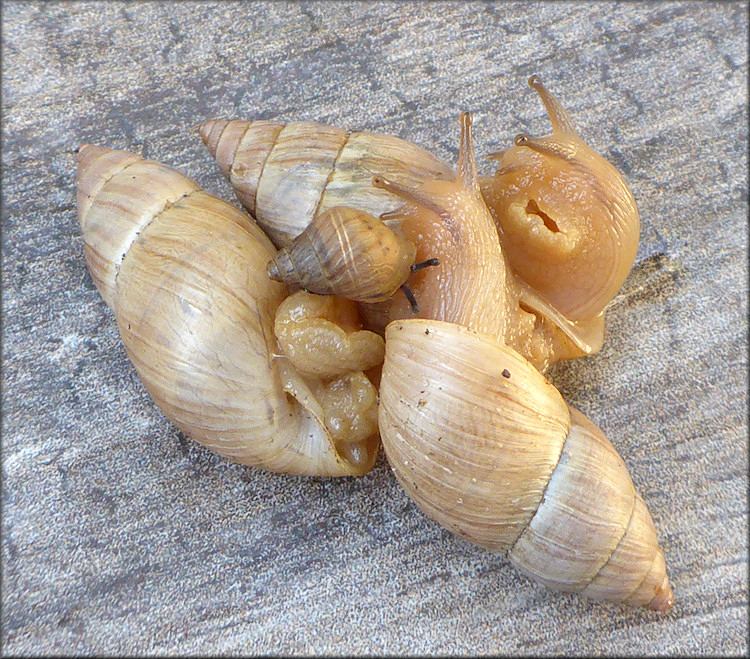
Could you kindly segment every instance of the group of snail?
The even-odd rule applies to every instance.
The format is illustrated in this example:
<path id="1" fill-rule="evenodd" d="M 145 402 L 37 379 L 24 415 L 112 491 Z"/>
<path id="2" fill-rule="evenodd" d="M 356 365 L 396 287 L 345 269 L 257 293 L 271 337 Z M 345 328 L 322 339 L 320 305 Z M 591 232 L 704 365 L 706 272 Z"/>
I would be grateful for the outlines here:
<path id="1" fill-rule="evenodd" d="M 321 124 L 213 119 L 200 124 L 200 135 L 249 214 L 210 194 L 173 169 L 128 152 L 84 144 L 78 151 L 78 209 L 89 270 L 104 300 L 113 311 L 129 358 L 156 404 L 183 433 L 234 461 L 276 472 L 324 476 L 358 476 L 372 469 L 381 443 L 398 482 L 424 513 L 461 537 L 506 555 L 521 572 L 550 587 L 606 601 L 667 611 L 674 599 L 651 517 L 616 450 L 594 424 L 567 403 L 542 374 L 554 362 L 593 353 L 602 346 L 605 307 L 618 291 L 635 259 L 640 228 L 634 197 L 615 168 L 581 141 L 568 114 L 535 75 L 529 81 L 546 107 L 554 130 L 549 137 L 517 136 L 512 147 L 491 156 L 500 163 L 494 177 L 477 175 L 470 114 L 461 113 L 458 172 L 427 151 L 390 135 L 347 131 Z"/>

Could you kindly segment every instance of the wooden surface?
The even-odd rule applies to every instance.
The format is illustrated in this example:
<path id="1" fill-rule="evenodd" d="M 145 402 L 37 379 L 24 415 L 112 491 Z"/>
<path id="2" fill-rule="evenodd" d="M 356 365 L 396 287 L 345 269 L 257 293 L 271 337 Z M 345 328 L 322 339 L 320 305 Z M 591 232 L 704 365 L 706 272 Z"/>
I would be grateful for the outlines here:
<path id="1" fill-rule="evenodd" d="M 3 21 L 2 652 L 7 655 L 62 653 L 190 654 L 195 653 L 644 653 L 735 654 L 748 652 L 747 469 L 747 3 L 504 4 L 500 3 L 2 3 Z M 383 456 L 368 476 L 336 480 L 275 475 L 234 465 L 187 440 L 156 409 L 127 359 L 113 319 L 87 273 L 75 207 L 75 147 L 84 142 L 129 149 L 177 168 L 225 199 L 234 199 L 192 127 L 211 116 L 317 121 L 396 134 L 456 163 L 459 110 L 474 111 L 478 155 L 504 147 L 522 130 L 541 136 L 550 130 L 541 104 L 525 81 L 537 72 L 567 107 L 585 140 L 623 171 L 639 204 L 643 229 L 636 266 L 608 313 L 605 347 L 597 356 L 555 367 L 549 375 L 565 397 L 604 429 L 622 455 L 655 520 L 675 590 L 676 606 L 667 616 L 619 608 L 549 591 L 518 574 L 504 559 L 454 537 L 420 514 L 398 486 Z"/>

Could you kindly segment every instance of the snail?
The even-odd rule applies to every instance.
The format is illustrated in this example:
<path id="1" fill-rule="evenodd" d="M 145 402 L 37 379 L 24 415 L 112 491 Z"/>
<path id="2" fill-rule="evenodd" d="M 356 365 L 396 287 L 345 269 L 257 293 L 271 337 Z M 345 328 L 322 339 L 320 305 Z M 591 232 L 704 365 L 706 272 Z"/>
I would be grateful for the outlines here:
<path id="1" fill-rule="evenodd" d="M 439 260 L 440 267 L 415 273 L 408 283 L 420 305 L 419 317 L 439 319 L 459 324 L 491 335 L 510 345 L 542 371 L 555 360 L 581 355 L 577 344 L 547 317 L 548 306 L 536 307 L 537 298 L 527 298 L 525 287 L 519 286 L 509 267 L 498 239 L 497 230 L 480 193 L 473 143 L 471 114 L 462 113 L 459 118 L 461 129 L 458 172 L 454 180 L 428 180 L 417 188 L 409 188 L 382 176 L 373 178 L 373 185 L 395 195 L 404 201 L 402 206 L 380 217 L 387 221 L 398 221 L 405 236 L 417 245 L 417 261 L 430 256 Z M 406 301 L 400 297 L 393 297 L 381 303 L 360 305 L 364 324 L 371 330 L 381 333 L 392 320 L 415 316 Z"/>
<path id="2" fill-rule="evenodd" d="M 491 155 L 500 163 L 494 176 L 480 178 L 482 194 L 496 223 L 503 249 L 516 276 L 573 325 L 570 332 L 588 336 L 588 343 L 601 343 L 604 308 L 619 290 L 635 259 L 640 228 L 639 217 L 633 195 L 617 169 L 587 146 L 577 133 L 567 112 L 536 75 L 527 82 L 538 93 L 549 115 L 553 130 L 550 136 L 538 138 L 522 134 L 515 137 L 514 147 Z"/>
<path id="3" fill-rule="evenodd" d="M 555 388 L 520 355 L 494 338 L 452 323 L 408 318 L 391 323 L 386 330 L 386 351 L 380 386 L 379 427 L 385 454 L 398 480 L 422 512 L 455 533 L 492 551 L 506 551 L 512 563 L 529 577 L 549 587 L 615 603 L 643 606 L 662 613 L 671 607 L 674 599 L 652 520 L 640 496 L 636 493 L 623 461 L 599 429 L 578 411 L 567 406 Z"/>
<path id="4" fill-rule="evenodd" d="M 233 206 L 201 190 L 196 183 L 167 167 L 127 152 L 83 144 L 78 153 L 78 207 L 86 260 L 99 292 L 113 312 L 129 358 L 156 404 L 186 435 L 237 462 L 285 473 L 337 476 L 362 474 L 372 469 L 379 445 L 376 422 L 377 392 L 363 371 L 382 361 L 383 348 L 380 336 L 359 330 L 356 303 L 344 300 L 322 305 L 323 298 L 306 303 L 298 297 L 281 308 L 288 287 L 267 278 L 266 265 L 276 251 L 270 241 L 253 220 Z M 300 373 L 286 355 L 313 333 L 327 346 L 333 362 Z M 280 346 L 274 332 L 275 325 L 284 326 L 284 346 Z"/>
<path id="5" fill-rule="evenodd" d="M 268 274 L 272 279 L 322 295 L 338 295 L 351 300 L 363 302 L 376 302 L 390 298 L 398 289 L 404 286 L 409 275 L 421 266 L 415 263 L 416 248 L 411 241 L 368 213 L 344 206 L 338 206 L 316 216 L 301 234 L 286 247 L 281 248 L 268 264 Z M 429 265 L 436 264 L 431 259 Z"/>
<path id="6" fill-rule="evenodd" d="M 336 206 L 345 206 L 358 209 L 376 217 L 394 208 L 394 200 L 390 195 L 371 186 L 371 178 L 379 173 L 407 186 L 416 186 L 429 179 L 454 177 L 451 169 L 426 150 L 395 137 L 378 133 L 349 131 L 313 122 L 295 122 L 284 124 L 265 121 L 246 121 L 217 118 L 207 120 L 200 125 L 199 133 L 244 207 L 253 215 L 278 248 L 286 246 L 307 227 L 314 217 Z"/>

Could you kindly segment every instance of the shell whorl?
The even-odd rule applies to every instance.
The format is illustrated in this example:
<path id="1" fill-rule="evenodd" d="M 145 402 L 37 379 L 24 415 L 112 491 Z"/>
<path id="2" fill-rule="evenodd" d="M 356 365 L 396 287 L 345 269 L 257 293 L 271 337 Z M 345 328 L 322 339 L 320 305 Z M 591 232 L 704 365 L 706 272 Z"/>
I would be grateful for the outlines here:
<path id="1" fill-rule="evenodd" d="M 85 144 L 78 150 L 78 205 L 79 221 L 84 237 L 85 256 L 95 284 L 109 307 L 113 307 L 116 280 L 125 255 L 140 233 L 168 206 L 200 189 L 198 185 L 165 165 L 145 160 L 130 152 L 116 151 L 103 147 Z"/>

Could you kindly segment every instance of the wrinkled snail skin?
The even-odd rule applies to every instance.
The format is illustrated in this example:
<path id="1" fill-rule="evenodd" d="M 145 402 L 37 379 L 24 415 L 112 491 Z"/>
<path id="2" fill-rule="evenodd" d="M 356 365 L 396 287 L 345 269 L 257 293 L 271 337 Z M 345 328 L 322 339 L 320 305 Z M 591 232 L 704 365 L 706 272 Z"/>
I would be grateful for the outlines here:
<path id="1" fill-rule="evenodd" d="M 492 155 L 500 163 L 494 176 L 481 178 L 482 193 L 497 225 L 503 249 L 515 274 L 552 305 L 568 320 L 583 325 L 582 331 L 593 332 L 592 323 L 603 324 L 603 317 L 596 320 L 620 288 L 635 259 L 640 229 L 638 213 L 632 193 L 620 174 L 610 163 L 590 149 L 578 135 L 568 114 L 544 86 L 538 76 L 531 76 L 529 83 L 538 93 L 550 117 L 553 129 L 552 135 L 540 138 L 518 135 L 512 148 Z"/>
<path id="2" fill-rule="evenodd" d="M 335 207 L 316 216 L 303 232 L 287 247 L 280 249 L 269 264 L 268 273 L 272 279 L 322 295 L 338 295 L 354 301 L 375 302 L 389 298 L 406 282 L 415 260 L 416 249 L 413 243 L 373 216 L 358 210 L 346 207 Z"/>
<path id="3" fill-rule="evenodd" d="M 457 325 L 433 320 L 395 320 L 386 330 L 386 353 L 380 389 L 379 424 L 384 450 L 399 482 L 422 511 L 454 533 L 491 550 L 506 552 L 512 564 L 530 577 L 554 589 L 578 593 L 595 599 L 665 611 L 673 605 L 673 595 L 651 517 L 633 486 L 624 463 L 602 432 L 578 411 L 568 407 L 554 387 L 515 351 L 491 337 Z"/>
<path id="4" fill-rule="evenodd" d="M 372 468 L 378 447 L 377 435 L 343 447 L 333 441 L 324 423 L 321 401 L 280 351 L 274 333 L 275 312 L 288 293 L 287 286 L 269 279 L 265 267 L 276 250 L 260 228 L 241 211 L 201 190 L 197 184 L 168 167 L 127 152 L 83 144 L 78 153 L 78 208 L 88 266 L 97 287 L 113 312 L 127 352 L 145 386 L 158 406 L 186 435 L 234 461 L 274 471 L 298 474 L 335 476 L 363 474 Z"/>
<path id="5" fill-rule="evenodd" d="M 201 137 L 242 203 L 279 248 L 286 246 L 307 227 L 314 217 L 336 206 L 346 206 L 358 209 L 376 217 L 398 205 L 390 194 L 371 186 L 372 176 L 379 174 L 385 175 L 406 186 L 415 187 L 427 179 L 453 179 L 453 171 L 429 152 L 398 138 L 378 133 L 349 131 L 313 122 L 294 122 L 286 124 L 263 121 L 229 120 L 218 118 L 205 121 L 199 128 Z"/>

